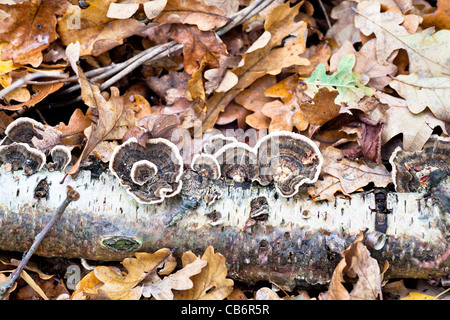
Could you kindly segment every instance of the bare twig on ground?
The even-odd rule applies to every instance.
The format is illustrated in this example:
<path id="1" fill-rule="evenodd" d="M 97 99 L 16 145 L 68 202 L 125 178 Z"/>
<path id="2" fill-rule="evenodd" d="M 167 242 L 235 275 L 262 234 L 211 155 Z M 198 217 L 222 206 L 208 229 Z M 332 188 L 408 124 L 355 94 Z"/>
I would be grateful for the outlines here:
<path id="1" fill-rule="evenodd" d="M 52 218 L 43 229 L 35 238 L 34 242 L 30 248 L 26 253 L 21 261 L 19 265 L 11 274 L 8 280 L 2 284 L 0 284 L 0 300 L 4 300 L 2 299 L 7 292 L 14 284 L 19 277 L 27 263 L 45 237 L 48 232 L 52 227 L 59 219 L 62 215 L 65 210 L 70 203 L 79 199 L 79 193 L 71 187 L 67 185 L 67 197 L 60 206 L 55 214 Z"/>

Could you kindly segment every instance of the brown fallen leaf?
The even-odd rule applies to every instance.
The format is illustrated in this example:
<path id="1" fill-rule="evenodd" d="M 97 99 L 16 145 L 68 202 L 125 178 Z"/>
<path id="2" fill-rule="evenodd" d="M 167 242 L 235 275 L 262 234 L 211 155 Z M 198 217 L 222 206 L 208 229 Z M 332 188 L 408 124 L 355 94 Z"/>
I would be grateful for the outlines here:
<path id="1" fill-rule="evenodd" d="M 306 27 L 306 23 L 302 21 L 294 22 L 294 18 L 298 13 L 301 3 L 289 9 L 289 3 L 272 8 L 264 23 L 265 32 L 252 45 L 243 56 L 243 59 L 238 67 L 231 70 L 238 78 L 238 83 L 228 91 L 224 92 L 215 92 L 206 102 L 206 115 L 202 126 L 203 131 L 211 129 L 214 125 L 220 112 L 223 112 L 226 106 L 238 93 L 246 88 L 250 85 L 257 79 L 267 74 L 275 75 L 280 73 L 283 68 L 295 65 L 309 65 L 309 60 L 298 56 L 305 51 Z M 296 40 L 281 48 L 273 48 L 281 43 L 282 39 L 291 34 L 295 34 Z"/>
<path id="2" fill-rule="evenodd" d="M 294 127 L 301 131 L 306 130 L 309 124 L 305 119 L 299 105 L 306 97 L 300 88 L 298 75 L 292 75 L 277 83 L 264 91 L 266 97 L 277 98 L 281 99 L 268 102 L 263 105 L 261 110 L 263 114 L 271 119 L 269 127 L 269 132 L 283 130 L 292 131 Z"/>
<path id="3" fill-rule="evenodd" d="M 323 173 L 329 174 L 339 179 L 344 193 L 350 194 L 358 189 L 363 187 L 372 182 L 374 183 L 375 187 L 386 187 L 392 180 L 390 174 L 382 164 L 371 166 L 345 158 L 341 150 L 333 147 L 328 147 L 322 151 L 324 159 L 324 164 L 322 170 Z"/>
<path id="4" fill-rule="evenodd" d="M 206 65 L 210 68 L 218 68 L 225 63 L 229 56 L 225 44 L 216 35 L 213 31 L 201 31 L 195 26 L 179 24 L 173 25 L 174 31 L 172 34 L 173 39 L 183 44 L 184 70 L 189 74 L 191 74 L 198 70 L 200 65 Z"/>
<path id="5" fill-rule="evenodd" d="M 59 84 L 37 85 L 33 85 L 32 87 L 33 94 L 29 100 L 25 102 L 19 104 L 15 104 L 4 106 L 0 106 L 0 110 L 2 109 L 4 110 L 15 111 L 19 110 L 24 107 L 32 107 L 44 99 L 49 95 L 54 92 L 60 89 L 65 83 L 57 83 Z"/>
<path id="6" fill-rule="evenodd" d="M 191 279 L 194 285 L 191 289 L 182 291 L 175 291 L 174 294 L 175 299 L 182 300 L 221 300 L 227 297 L 233 290 L 234 281 L 230 279 L 226 278 L 227 273 L 227 269 L 224 256 L 219 253 L 214 253 L 214 250 L 210 245 L 205 251 L 201 259 L 207 261 L 207 265 L 202 270 L 199 274 L 192 276 Z M 184 267 L 198 259 L 196 255 L 191 252 L 185 252 L 182 257 L 183 268 Z"/>
<path id="7" fill-rule="evenodd" d="M 173 0 L 168 0 L 164 10 L 152 21 L 160 24 L 169 23 L 179 23 L 195 25 L 202 31 L 209 31 L 213 29 L 218 28 L 226 24 L 228 20 L 224 13 L 221 10 L 214 6 L 209 6 L 201 2 L 194 0 L 187 0 L 183 1 Z"/>
<path id="8" fill-rule="evenodd" d="M 335 98 L 337 97 L 338 93 L 337 91 L 330 91 L 326 88 L 321 88 L 315 95 L 312 102 L 301 102 L 299 106 L 304 120 L 311 124 L 321 126 L 330 120 L 338 116 L 340 110 L 340 106 L 334 103 Z"/>
<path id="9" fill-rule="evenodd" d="M 421 150 L 433 132 L 436 127 L 440 127 L 448 135 L 445 122 L 436 118 L 431 112 L 426 110 L 418 114 L 413 114 L 408 108 L 405 100 L 385 94 L 377 93 L 377 96 L 381 102 L 389 105 L 390 107 L 385 111 L 386 119 L 384 123 L 384 127 L 381 133 L 381 141 L 382 145 L 386 144 L 390 139 L 401 133 L 403 138 L 403 142 L 402 149 L 409 151 L 414 151 Z"/>
<path id="10" fill-rule="evenodd" d="M 361 234 L 361 236 L 352 243 L 342 254 L 343 258 L 334 270 L 329 286 L 327 300 L 382 300 L 382 295 L 381 284 L 382 278 L 380 269 L 377 260 L 371 257 L 369 252 L 362 242 L 365 235 Z M 344 276 L 348 276 L 352 278 L 357 278 L 357 282 L 349 292 L 343 285 L 345 281 Z"/>
<path id="11" fill-rule="evenodd" d="M 422 17 L 423 19 L 421 26 L 424 28 L 434 27 L 438 30 L 445 29 L 450 29 L 450 2 L 446 0 L 437 0 L 436 7 L 437 5 L 437 10 L 432 13 L 423 15 Z"/>
<path id="12" fill-rule="evenodd" d="M 15 5 L 0 4 L 0 10 L 8 12 L 9 16 L 1 21 L 0 28 L 0 41 L 5 41 L 9 43 L 2 51 L 1 60 L 7 60 L 11 59 L 14 63 L 23 65 L 30 64 L 34 67 L 38 67 L 41 63 L 43 58 L 42 51 L 59 37 L 55 30 L 57 21 L 56 16 L 61 15 L 69 5 L 69 1 L 63 0 L 46 1 L 38 0 L 30 0 Z"/>
<path id="13" fill-rule="evenodd" d="M 90 133 L 86 144 L 78 160 L 77 161 L 68 173 L 69 174 L 73 175 L 77 173 L 81 162 L 85 160 L 99 142 L 101 142 L 106 136 L 112 132 L 122 115 L 123 109 L 123 101 L 119 95 L 119 90 L 115 87 L 111 87 L 111 96 L 108 101 L 102 96 L 98 85 L 91 84 L 79 67 L 79 80 L 81 87 L 81 96 L 85 104 L 89 106 L 93 122 L 90 127 Z"/>
<path id="14" fill-rule="evenodd" d="M 84 130 L 92 124 L 92 121 L 89 116 L 85 115 L 81 109 L 76 109 L 71 116 L 67 125 L 65 123 L 61 122 L 54 127 L 61 132 L 61 142 L 66 145 L 75 145 L 80 143 L 84 137 Z"/>
<path id="15" fill-rule="evenodd" d="M 335 195 L 337 192 L 341 192 L 346 195 L 350 197 L 350 194 L 345 193 L 339 179 L 328 174 L 324 174 L 322 180 L 315 182 L 313 186 L 308 187 L 307 191 L 314 201 L 321 201 L 326 200 L 330 202 L 335 202 Z"/>
<path id="16" fill-rule="evenodd" d="M 258 129 L 268 129 L 270 124 L 271 119 L 262 113 L 262 108 L 264 104 L 274 100 L 264 95 L 264 91 L 270 87 L 274 86 L 276 82 L 276 77 L 271 75 L 267 75 L 257 80 L 246 89 L 237 95 L 234 100 L 248 110 L 254 112 L 245 118 L 246 123 L 253 128 Z"/>
<path id="17" fill-rule="evenodd" d="M 58 19 L 58 32 L 64 45 L 68 45 L 73 42 L 79 41 L 81 46 L 80 56 L 91 55 L 97 56 L 123 43 L 123 39 L 127 38 L 146 29 L 146 25 L 135 19 L 113 19 L 106 17 L 111 0 L 96 0 L 91 2 L 88 8 L 80 10 L 78 6 L 70 8 L 74 10 L 68 10 L 62 17 Z"/>
<path id="18" fill-rule="evenodd" d="M 304 54 L 300 56 L 307 58 L 310 62 L 310 64 L 306 66 L 300 66 L 290 69 L 289 68 L 289 72 L 295 72 L 299 74 L 303 77 L 309 77 L 314 70 L 317 66 L 317 65 L 321 63 L 325 65 L 327 72 L 329 69 L 328 61 L 331 55 L 331 50 L 330 45 L 326 42 L 316 45 L 312 46 L 306 49 Z"/>
<path id="19" fill-rule="evenodd" d="M 250 111 L 249 111 L 243 107 L 235 103 L 231 102 L 219 116 L 216 122 L 217 125 L 224 125 L 232 123 L 232 122 L 237 120 L 238 127 L 241 129 L 246 129 L 247 126 L 246 119 L 250 113 Z"/>

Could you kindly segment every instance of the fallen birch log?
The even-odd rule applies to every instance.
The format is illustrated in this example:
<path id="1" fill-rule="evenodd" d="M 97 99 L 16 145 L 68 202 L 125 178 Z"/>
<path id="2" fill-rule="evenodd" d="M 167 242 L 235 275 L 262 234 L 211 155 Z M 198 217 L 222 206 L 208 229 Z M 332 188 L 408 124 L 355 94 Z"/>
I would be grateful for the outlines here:
<path id="1" fill-rule="evenodd" d="M 36 236 L 50 219 L 66 196 L 66 185 L 69 184 L 80 193 L 80 200 L 71 205 L 42 242 L 35 254 L 48 257 L 82 258 L 96 260 L 121 260 L 137 251 L 153 252 L 164 247 L 178 249 L 174 252 L 180 254 L 189 250 L 200 255 L 209 245 L 225 256 L 231 277 L 249 282 L 260 280 L 271 280 L 286 288 L 298 285 L 324 284 L 329 281 L 342 251 L 365 229 L 367 243 L 376 247 L 370 251 L 382 266 L 387 261 L 390 265 L 385 277 L 445 279 L 450 273 L 450 263 L 448 259 L 435 269 L 423 269 L 411 260 L 428 261 L 437 259 L 447 250 L 446 238 L 448 231 L 448 213 L 444 213 L 429 199 L 418 193 L 387 193 L 385 213 L 379 212 L 373 192 L 354 194 L 352 198 L 337 197 L 335 202 L 314 202 L 302 191 L 294 198 L 280 198 L 274 188 L 219 180 L 210 183 L 207 195 L 199 202 L 187 201 L 178 195 L 159 204 L 140 204 L 128 194 L 117 178 L 105 171 L 96 176 L 89 170 L 82 170 L 76 178 L 68 178 L 60 185 L 65 173 L 42 170 L 30 176 L 23 175 L 23 171 L 7 172 L 0 167 L 0 250 L 27 251 Z M 380 221 L 385 223 L 380 230 Z"/>

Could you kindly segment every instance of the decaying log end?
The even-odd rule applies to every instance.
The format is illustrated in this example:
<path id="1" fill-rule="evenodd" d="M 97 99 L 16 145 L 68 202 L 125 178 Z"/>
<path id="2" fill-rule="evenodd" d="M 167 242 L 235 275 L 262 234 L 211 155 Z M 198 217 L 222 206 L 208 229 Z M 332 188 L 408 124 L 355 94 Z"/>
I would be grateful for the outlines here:
<path id="1" fill-rule="evenodd" d="M 337 196 L 335 202 L 313 202 L 304 191 L 294 198 L 280 197 L 273 186 L 262 187 L 255 184 L 237 183 L 227 180 L 215 180 L 199 196 L 199 200 L 182 198 L 183 192 L 158 204 L 140 204 L 129 194 L 116 177 L 106 171 L 94 179 L 90 170 L 82 170 L 75 179 L 68 178 L 64 185 L 60 183 L 65 173 L 42 170 L 28 177 L 22 171 L 8 172 L 0 168 L 0 184 L 4 187 L 0 199 L 0 250 L 26 251 L 66 195 L 66 184 L 72 185 L 80 194 L 80 200 L 72 204 L 42 242 L 35 254 L 48 257 L 82 258 L 96 260 L 121 260 L 137 251 L 153 252 L 163 247 L 178 248 L 174 253 L 179 255 L 188 250 L 200 255 L 209 245 L 225 256 L 231 277 L 249 282 L 271 280 L 287 289 L 297 285 L 324 284 L 328 282 L 343 250 L 358 237 L 361 231 L 366 231 L 367 244 L 376 247 L 370 251 L 381 265 L 388 261 L 390 266 L 385 276 L 389 278 L 441 278 L 450 275 L 450 261 L 444 261 L 437 269 L 422 269 L 411 260 L 431 261 L 440 257 L 447 250 L 450 222 L 449 213 L 442 211 L 433 198 L 417 193 L 393 193 L 378 191 L 354 194 L 351 198 Z"/>

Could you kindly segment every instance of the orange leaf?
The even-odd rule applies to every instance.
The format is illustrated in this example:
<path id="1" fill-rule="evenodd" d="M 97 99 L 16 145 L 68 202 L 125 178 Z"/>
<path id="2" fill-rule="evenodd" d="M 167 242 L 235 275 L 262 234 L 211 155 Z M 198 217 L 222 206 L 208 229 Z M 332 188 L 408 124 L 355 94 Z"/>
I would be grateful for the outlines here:
<path id="1" fill-rule="evenodd" d="M 0 10 L 7 12 L 10 16 L 2 20 L 0 27 L 0 41 L 10 42 L 8 46 L 2 50 L 1 60 L 8 60 L 12 59 L 14 63 L 26 65 L 30 63 L 33 67 L 37 67 L 41 64 L 43 57 L 41 52 L 52 42 L 58 38 L 55 28 L 57 23 L 55 15 L 61 15 L 70 3 L 65 0 L 44 1 L 42 0 L 32 0 L 13 5 L 0 4 Z"/>

